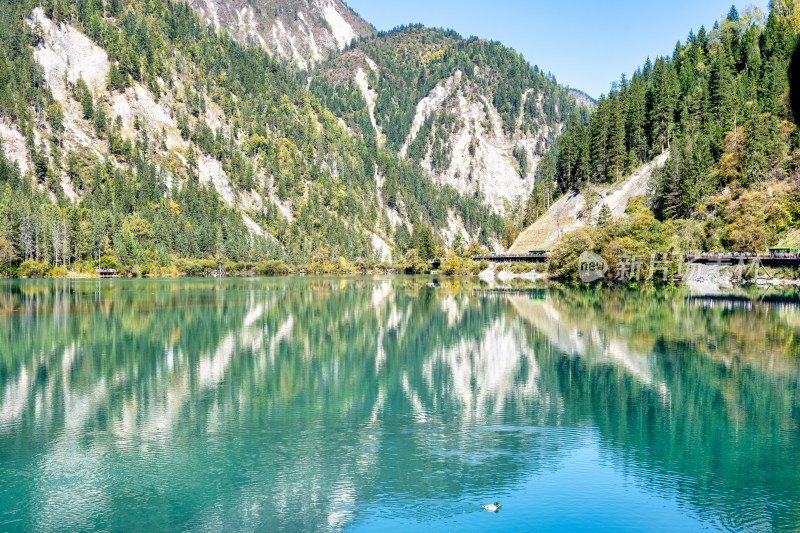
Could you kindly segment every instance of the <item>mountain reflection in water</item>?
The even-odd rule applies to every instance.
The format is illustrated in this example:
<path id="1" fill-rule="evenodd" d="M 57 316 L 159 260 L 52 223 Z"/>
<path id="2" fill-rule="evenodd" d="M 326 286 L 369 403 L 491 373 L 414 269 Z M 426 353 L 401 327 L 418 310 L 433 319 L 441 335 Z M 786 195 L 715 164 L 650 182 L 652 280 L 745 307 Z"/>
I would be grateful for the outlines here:
<path id="1" fill-rule="evenodd" d="M 7 282 L 0 286 L 0 505 L 2 529 L 186 529 L 303 530 L 452 528 L 552 529 L 569 524 L 577 528 L 652 529 L 654 513 L 671 526 L 743 530 L 789 529 L 800 523 L 799 429 L 800 317 L 793 300 L 727 305 L 699 302 L 672 288 L 640 292 L 603 288 L 584 290 L 561 287 L 497 296 L 471 280 L 446 279 L 431 287 L 422 279 L 308 279 L 97 282 Z M 477 505 L 503 497 L 502 523 Z"/>

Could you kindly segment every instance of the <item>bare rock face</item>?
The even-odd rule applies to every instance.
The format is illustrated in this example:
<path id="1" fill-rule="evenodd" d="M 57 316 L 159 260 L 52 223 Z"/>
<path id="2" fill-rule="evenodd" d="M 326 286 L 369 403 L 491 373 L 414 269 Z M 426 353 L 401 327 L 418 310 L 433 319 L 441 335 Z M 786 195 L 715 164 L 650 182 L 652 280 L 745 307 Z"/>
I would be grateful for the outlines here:
<path id="1" fill-rule="evenodd" d="M 33 9 L 28 25 L 42 36 L 42 41 L 34 50 L 34 57 L 43 70 L 45 82 L 55 98 L 63 107 L 65 132 L 64 149 L 71 149 L 80 146 L 100 157 L 100 153 L 96 148 L 96 139 L 92 138 L 91 128 L 81 121 L 82 114 L 77 103 L 69 97 L 67 86 L 76 84 L 79 79 L 84 81 L 89 89 L 96 94 L 104 92 L 110 64 L 106 52 L 95 44 L 86 36 L 68 24 L 56 24 L 46 16 L 40 7 Z M 16 126 L 5 121 L 0 121 L 0 137 L 6 157 L 17 163 L 23 172 L 29 170 L 31 157 L 25 138 Z M 34 139 L 37 144 L 46 136 L 46 132 L 33 129 Z M 65 187 L 65 192 L 72 198 L 71 187 Z"/>
<path id="2" fill-rule="evenodd" d="M 570 96 L 575 100 L 577 105 L 580 106 L 586 107 L 590 109 L 595 109 L 597 105 L 597 102 L 583 91 L 576 90 L 574 89 L 570 89 Z"/>
<path id="3" fill-rule="evenodd" d="M 460 193 L 476 197 L 499 213 L 505 213 L 508 207 L 529 197 L 534 186 L 537 167 L 543 155 L 565 128 L 565 124 L 551 119 L 558 109 L 546 111 L 542 94 L 531 88 L 523 91 L 520 113 L 516 116 L 513 129 L 509 131 L 486 88 L 498 83 L 496 72 L 475 66 L 472 77 L 457 69 L 447 78 L 439 82 L 426 94 L 420 95 L 414 109 L 409 131 L 397 152 L 400 157 L 419 163 L 436 182 L 452 186 Z M 332 85 L 357 87 L 363 98 L 379 145 L 386 146 L 385 129 L 391 126 L 384 117 L 377 117 L 376 103 L 379 95 L 373 83 L 386 73 L 380 65 L 359 48 L 347 52 L 320 73 Z"/>
<path id="4" fill-rule="evenodd" d="M 330 52 L 341 50 L 354 39 L 374 34 L 375 30 L 340 0 L 266 0 L 258 2 L 243 0 L 190 0 L 189 4 L 196 10 L 203 20 L 212 25 L 218 30 L 224 30 L 239 41 L 261 46 L 277 56 L 289 59 L 305 70 L 315 63 L 327 57 Z"/>
<path id="5" fill-rule="evenodd" d="M 520 128 L 524 112 L 518 117 L 516 132 L 504 132 L 502 118 L 490 100 L 480 93 L 457 70 L 449 79 L 438 85 L 418 103 L 410 134 L 400 152 L 402 157 L 408 157 L 408 146 L 415 141 L 424 121 L 433 120 L 431 136 L 435 136 L 439 129 L 449 128 L 449 163 L 443 166 L 435 160 L 434 145 L 426 147 L 421 159 L 422 166 L 439 182 L 453 186 L 459 192 L 478 196 L 496 211 L 503 213 L 507 205 L 519 198 L 528 198 L 535 183 L 534 175 L 541 157 L 542 148 L 556 135 L 562 132 L 564 125 L 559 123 L 553 132 L 547 127 L 541 104 L 537 99 L 537 116 L 532 118 L 539 126 L 536 131 L 525 132 Z M 514 155 L 515 150 L 525 151 L 529 167 L 523 169 Z M 523 104 L 529 98 L 536 98 L 530 90 L 523 93 Z M 444 117 L 450 117 L 455 120 L 448 126 Z"/>
<path id="6" fill-rule="evenodd" d="M 171 95 L 167 94 L 157 103 L 151 92 L 138 83 L 120 93 L 110 94 L 107 89 L 107 79 L 110 63 L 106 52 L 86 36 L 66 22 L 57 24 L 45 16 L 41 8 L 35 8 L 29 23 L 37 26 L 42 35 L 42 41 L 34 50 L 34 57 L 44 70 L 47 86 L 64 111 L 65 149 L 84 149 L 92 152 L 99 158 L 103 158 L 103 153 L 97 148 L 104 144 L 99 142 L 93 129 L 84 119 L 78 103 L 70 95 L 70 88 L 80 80 L 84 81 L 98 103 L 107 102 L 110 117 L 120 117 L 124 134 L 129 138 L 136 137 L 134 123 L 137 118 L 141 126 L 154 138 L 162 132 L 166 133 L 166 143 L 171 148 L 186 149 L 186 143 L 180 139 L 175 121 L 170 112 Z"/>
<path id="7" fill-rule="evenodd" d="M 31 25 L 37 25 L 43 34 L 44 42 L 35 50 L 34 55 L 37 61 L 43 68 L 48 85 L 57 97 L 66 98 L 65 82 L 73 84 L 82 79 L 92 91 L 104 90 L 110 65 L 106 52 L 84 35 L 68 24 L 56 24 L 45 16 L 41 8 L 35 8 L 31 20 Z"/>
<path id="8" fill-rule="evenodd" d="M 16 162 L 23 172 L 27 171 L 30 165 L 29 161 L 30 157 L 24 137 L 16 127 L 4 120 L 0 122 L 0 140 L 2 143 L 2 148 L 7 159 L 12 162 Z"/>

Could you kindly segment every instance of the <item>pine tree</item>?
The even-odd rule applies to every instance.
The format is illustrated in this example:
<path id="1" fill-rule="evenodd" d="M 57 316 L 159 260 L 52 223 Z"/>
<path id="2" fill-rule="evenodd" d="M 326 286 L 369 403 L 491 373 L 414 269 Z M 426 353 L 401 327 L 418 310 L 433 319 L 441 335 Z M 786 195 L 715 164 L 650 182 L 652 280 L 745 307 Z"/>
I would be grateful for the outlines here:
<path id="1" fill-rule="evenodd" d="M 661 172 L 661 184 L 657 204 L 658 210 L 663 219 L 667 219 L 678 218 L 683 213 L 683 197 L 681 173 L 682 159 L 682 153 L 680 145 L 675 144 L 671 152 L 671 156 L 666 162 Z"/>
<path id="2" fill-rule="evenodd" d="M 422 231 L 419 249 L 420 257 L 426 261 L 434 258 L 436 254 L 436 246 L 432 229 L 429 225 L 422 225 Z"/>
<path id="3" fill-rule="evenodd" d="M 610 114 L 609 110 L 610 100 L 606 98 L 601 97 L 591 123 L 590 128 L 590 155 L 592 163 L 590 170 L 592 180 L 597 182 L 604 181 L 607 174 L 608 162 L 608 145 Z"/>
<path id="4" fill-rule="evenodd" d="M 748 132 L 744 137 L 744 144 L 742 148 L 742 172 L 743 182 L 746 186 L 751 187 L 755 186 L 766 180 L 768 165 L 765 149 L 767 144 L 767 129 L 763 119 L 757 109 L 756 104 L 752 102 L 749 104 L 748 120 L 744 130 Z"/>
<path id="5" fill-rule="evenodd" d="M 603 203 L 599 212 L 597 222 L 597 227 L 602 228 L 607 226 L 611 222 L 612 218 L 612 213 L 610 208 L 607 203 Z"/>
<path id="6" fill-rule="evenodd" d="M 625 172 L 627 164 L 626 137 L 626 114 L 625 103 L 627 96 L 627 82 L 623 76 L 620 84 L 620 88 L 618 92 L 613 92 L 610 98 L 611 106 L 610 132 L 609 139 L 609 162 L 607 171 L 608 179 L 616 181 L 620 180 Z"/>
<path id="7" fill-rule="evenodd" d="M 660 153 L 666 150 L 669 146 L 669 139 L 674 120 L 675 101 L 674 82 L 672 69 L 664 58 L 658 58 L 654 64 L 653 82 L 650 97 L 651 144 Z"/>
<path id="8" fill-rule="evenodd" d="M 626 131 L 627 139 L 626 143 L 631 155 L 632 165 L 637 165 L 646 161 L 648 154 L 648 146 L 646 132 L 646 82 L 642 74 L 638 70 L 632 78 L 629 93 L 626 124 Z"/>

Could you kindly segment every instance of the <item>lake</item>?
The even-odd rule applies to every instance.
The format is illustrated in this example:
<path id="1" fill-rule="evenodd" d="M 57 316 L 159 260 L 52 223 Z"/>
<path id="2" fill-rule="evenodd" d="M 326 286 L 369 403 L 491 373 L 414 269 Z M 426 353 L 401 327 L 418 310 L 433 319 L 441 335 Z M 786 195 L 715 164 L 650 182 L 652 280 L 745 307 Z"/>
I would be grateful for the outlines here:
<path id="1" fill-rule="evenodd" d="M 521 286 L 497 292 L 471 279 L 398 277 L 148 281 L 7 281 L 0 284 L 0 530 L 419 531 L 693 531 L 785 531 L 800 529 L 800 299 L 791 294 L 728 298 L 693 298 L 680 289 L 571 288 L 557 285 Z M 500 501 L 498 513 L 482 511 L 481 504 Z"/>

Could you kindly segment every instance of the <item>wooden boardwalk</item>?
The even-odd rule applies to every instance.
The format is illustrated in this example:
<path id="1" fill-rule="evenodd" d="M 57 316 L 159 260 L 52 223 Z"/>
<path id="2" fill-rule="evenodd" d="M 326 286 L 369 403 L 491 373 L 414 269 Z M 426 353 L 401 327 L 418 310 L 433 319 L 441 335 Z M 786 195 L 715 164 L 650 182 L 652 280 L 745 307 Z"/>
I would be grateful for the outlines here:
<path id="1" fill-rule="evenodd" d="M 768 267 L 783 267 L 796 268 L 800 267 L 800 253 L 769 253 L 765 254 L 743 253 L 701 253 L 684 255 L 685 263 L 727 266 L 749 265 L 755 262 Z M 548 262 L 551 256 L 549 252 L 537 252 L 535 253 L 513 254 L 489 254 L 472 256 L 473 261 L 486 261 L 496 263 L 531 262 Z M 433 269 L 438 269 L 444 261 L 444 258 L 435 258 L 428 261 Z"/>
<path id="2" fill-rule="evenodd" d="M 547 262 L 551 254 L 542 252 L 543 253 L 511 254 L 497 254 L 475 255 L 471 257 L 475 261 L 481 261 L 485 260 L 491 262 L 499 263 L 516 262 Z M 428 260 L 428 262 L 434 270 L 439 268 L 445 260 L 444 258 L 436 258 Z"/>
<path id="3" fill-rule="evenodd" d="M 764 266 L 773 267 L 786 267 L 793 268 L 800 267 L 800 254 L 794 253 L 781 253 L 765 254 L 743 253 L 704 253 L 700 254 L 687 254 L 684 259 L 687 263 L 726 266 L 731 266 L 751 264 L 757 262 Z"/>
<path id="4" fill-rule="evenodd" d="M 512 262 L 547 262 L 550 258 L 549 252 L 543 252 L 539 253 L 507 254 L 498 254 L 476 255 L 471 258 L 476 261 L 481 261 L 485 260 L 491 262 L 501 263 Z"/>
<path id="5" fill-rule="evenodd" d="M 98 268 L 94 270 L 99 276 L 102 279 L 116 278 L 119 277 L 119 273 L 117 269 L 111 268 Z"/>

